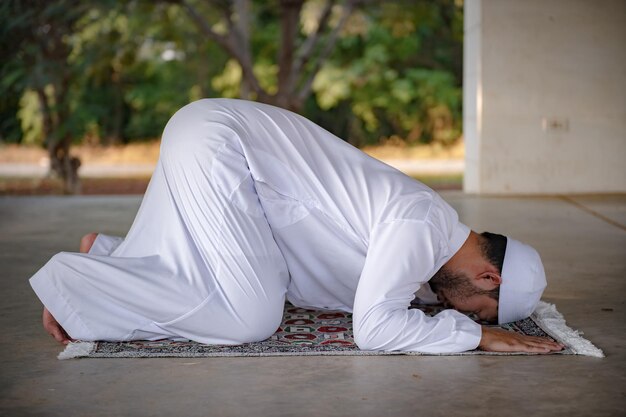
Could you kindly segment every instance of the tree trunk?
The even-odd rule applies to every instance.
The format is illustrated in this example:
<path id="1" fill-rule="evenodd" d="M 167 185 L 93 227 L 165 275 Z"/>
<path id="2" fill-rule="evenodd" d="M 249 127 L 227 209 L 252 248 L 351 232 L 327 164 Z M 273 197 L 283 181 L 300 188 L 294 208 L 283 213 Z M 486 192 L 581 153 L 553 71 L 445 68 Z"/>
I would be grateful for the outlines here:
<path id="1" fill-rule="evenodd" d="M 322 33 L 326 30 L 335 0 L 327 0 L 320 16 L 317 31 L 307 39 L 297 52 L 295 42 L 298 36 L 299 19 L 304 0 L 280 0 L 281 18 L 281 41 L 278 60 L 279 71 L 278 90 L 276 94 L 272 95 L 262 88 L 253 71 L 253 58 L 250 48 L 250 0 L 234 0 L 227 2 L 213 0 L 208 2 L 221 10 L 228 26 L 228 31 L 225 35 L 215 32 L 207 19 L 188 0 L 168 0 L 181 5 L 187 11 L 191 19 L 205 37 L 215 42 L 237 61 L 242 70 L 242 77 L 240 91 L 242 99 L 254 94 L 257 101 L 279 106 L 299 113 L 312 92 L 312 84 L 315 76 L 334 48 L 339 34 L 354 9 L 365 0 L 346 0 L 342 7 L 343 10 L 338 22 L 322 42 Z M 304 67 L 316 50 L 317 52 L 315 61 L 310 69 Z M 303 82 L 299 82 L 301 78 L 305 78 Z"/>
<path id="2" fill-rule="evenodd" d="M 42 114 L 43 122 L 42 130 L 43 138 L 43 143 L 47 146 L 50 141 L 52 140 L 51 136 L 53 129 L 53 121 L 50 108 L 48 104 L 48 99 L 42 86 L 36 90 L 38 96 L 39 106 Z"/>
<path id="3" fill-rule="evenodd" d="M 248 63 L 250 67 L 249 70 L 251 73 L 253 64 L 252 53 L 250 47 L 250 11 L 251 5 L 249 0 L 233 0 L 234 11 L 237 15 L 236 22 L 229 23 L 231 30 L 230 34 L 232 41 L 236 44 L 238 49 L 241 51 L 242 61 Z M 240 87 L 240 97 L 243 99 L 251 99 L 254 88 L 252 83 L 250 77 L 243 77 Z M 230 22 L 232 22 L 232 16 L 227 16 Z"/>
<path id="4" fill-rule="evenodd" d="M 70 147 L 71 139 L 70 135 L 65 135 L 61 140 L 51 141 L 48 147 L 48 151 L 50 159 L 50 169 L 56 173 L 63 181 L 63 191 L 67 194 L 78 194 L 81 190 L 81 185 L 78 173 L 78 169 L 81 163 L 79 158 L 71 156 L 69 151 Z"/>
<path id="5" fill-rule="evenodd" d="M 124 110 L 124 98 L 121 84 L 115 76 L 112 80 L 113 96 L 114 96 L 112 112 L 112 122 L 110 130 L 107 133 L 105 139 L 105 145 L 109 146 L 111 145 L 123 143 L 123 134 Z"/>
<path id="6" fill-rule="evenodd" d="M 278 61 L 279 68 L 278 79 L 278 90 L 275 99 L 276 104 L 281 107 L 294 110 L 295 104 L 292 99 L 295 81 L 295 75 L 292 70 L 293 66 L 295 47 L 295 40 L 298 34 L 298 25 L 300 14 L 303 4 L 303 0 L 281 0 L 280 4 L 281 8 L 280 24 L 281 34 L 280 47 Z"/>
<path id="7" fill-rule="evenodd" d="M 48 136 L 48 140 L 47 147 L 50 160 L 50 172 L 55 174 L 63 180 L 63 191 L 67 194 L 78 194 L 81 190 L 81 186 L 78 174 L 78 169 L 81 165 L 80 158 L 70 156 L 70 148 L 72 140 L 70 133 L 67 131 L 60 131 L 68 129 L 62 125 L 67 123 L 69 112 L 68 104 L 66 98 L 66 87 L 61 83 L 55 87 L 55 94 L 56 118 L 51 119 L 56 121 L 53 126 L 54 131 Z"/>

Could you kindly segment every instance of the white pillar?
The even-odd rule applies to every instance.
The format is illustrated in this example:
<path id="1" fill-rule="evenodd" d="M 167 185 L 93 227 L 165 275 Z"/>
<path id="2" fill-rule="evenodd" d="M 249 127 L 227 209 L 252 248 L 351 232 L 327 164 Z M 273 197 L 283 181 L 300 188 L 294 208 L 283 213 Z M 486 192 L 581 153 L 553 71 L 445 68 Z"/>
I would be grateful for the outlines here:
<path id="1" fill-rule="evenodd" d="M 464 188 L 466 192 L 513 194 L 603 192 L 626 192 L 626 0 L 465 0 L 464 111 L 464 134 L 466 146 L 466 167 Z"/>

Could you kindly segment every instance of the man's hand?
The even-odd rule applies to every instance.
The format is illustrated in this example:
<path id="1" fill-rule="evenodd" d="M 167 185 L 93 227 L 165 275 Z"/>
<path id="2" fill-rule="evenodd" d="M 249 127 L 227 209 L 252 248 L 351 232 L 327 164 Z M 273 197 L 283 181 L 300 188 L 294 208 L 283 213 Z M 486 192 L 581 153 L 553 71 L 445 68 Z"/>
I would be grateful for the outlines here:
<path id="1" fill-rule="evenodd" d="M 502 352 L 518 352 L 541 353 L 548 353 L 552 351 L 558 351 L 563 350 L 564 346 L 549 339 L 541 337 L 537 337 L 527 336 L 504 330 L 482 326 L 482 336 L 479 346 L 482 350 Z"/>
<path id="2" fill-rule="evenodd" d="M 72 341 L 73 341 L 48 310 L 44 306 L 43 315 L 43 326 L 45 330 L 59 342 L 65 345 Z"/>

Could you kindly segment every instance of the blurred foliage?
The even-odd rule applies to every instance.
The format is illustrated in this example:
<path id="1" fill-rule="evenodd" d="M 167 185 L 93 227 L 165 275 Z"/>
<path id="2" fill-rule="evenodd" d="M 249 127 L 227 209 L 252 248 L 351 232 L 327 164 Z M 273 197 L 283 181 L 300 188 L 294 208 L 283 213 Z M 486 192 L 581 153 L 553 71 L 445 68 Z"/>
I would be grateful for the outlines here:
<path id="1" fill-rule="evenodd" d="M 93 1 L 34 1 L 4 0 L 0 5 L 0 141 L 29 144 L 42 144 L 46 141 L 41 100 L 46 96 L 54 109 L 61 106 L 53 101 L 63 81 L 57 78 L 63 73 L 67 78 L 65 99 L 69 110 L 56 127 L 75 142 L 122 143 L 158 137 L 170 116 L 187 102 L 204 97 L 242 97 L 242 67 L 220 45 L 207 39 L 192 22 L 184 7 L 176 1 L 109 0 Z M 375 143 L 388 138 L 400 138 L 409 143 L 437 141 L 446 144 L 455 141 L 461 133 L 462 34 L 463 30 L 462 0 L 415 0 L 408 1 L 365 2 L 354 10 L 340 32 L 333 50 L 315 74 L 312 90 L 300 110 L 304 115 L 357 146 Z M 270 94 L 276 94 L 279 81 L 280 0 L 253 0 L 251 4 L 250 42 L 253 59 L 253 71 L 262 88 Z M 35 27 L 46 28 L 45 20 L 52 9 L 72 18 L 63 22 L 71 30 L 59 38 L 68 54 L 57 54 L 54 60 L 46 59 L 32 34 Z M 296 44 L 302 44 L 315 30 L 325 0 L 308 0 L 301 9 Z M 204 14 L 216 34 L 227 30 L 227 21 L 220 17 L 222 1 L 188 0 Z M 333 6 L 329 26 L 337 25 L 342 1 Z M 313 61 L 304 68 L 313 69 Z"/>

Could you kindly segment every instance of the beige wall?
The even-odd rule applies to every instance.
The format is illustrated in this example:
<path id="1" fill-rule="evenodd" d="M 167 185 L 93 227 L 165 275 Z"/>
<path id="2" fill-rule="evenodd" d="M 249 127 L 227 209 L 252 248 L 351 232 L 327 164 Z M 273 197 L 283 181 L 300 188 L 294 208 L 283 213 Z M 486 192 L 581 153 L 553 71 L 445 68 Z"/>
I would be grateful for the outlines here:
<path id="1" fill-rule="evenodd" d="M 626 192 L 626 0 L 465 0 L 464 132 L 466 145 L 465 191 L 472 193 L 553 193 Z"/>

